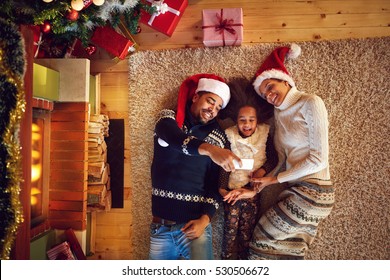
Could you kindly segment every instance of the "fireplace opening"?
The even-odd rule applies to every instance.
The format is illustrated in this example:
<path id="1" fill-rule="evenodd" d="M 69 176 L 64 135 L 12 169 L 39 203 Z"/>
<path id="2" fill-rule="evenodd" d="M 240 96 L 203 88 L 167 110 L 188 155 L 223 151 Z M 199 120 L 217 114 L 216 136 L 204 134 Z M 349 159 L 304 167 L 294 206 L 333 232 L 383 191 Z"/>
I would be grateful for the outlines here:
<path id="1" fill-rule="evenodd" d="M 46 224 L 48 219 L 49 195 L 50 163 L 50 111 L 36 108 L 33 108 L 32 138 L 31 148 L 32 154 L 31 179 L 31 221 L 30 226 L 31 228 L 42 227 L 42 225 Z M 45 225 L 43 229 L 38 230 L 37 234 L 45 230 L 48 225 Z"/>

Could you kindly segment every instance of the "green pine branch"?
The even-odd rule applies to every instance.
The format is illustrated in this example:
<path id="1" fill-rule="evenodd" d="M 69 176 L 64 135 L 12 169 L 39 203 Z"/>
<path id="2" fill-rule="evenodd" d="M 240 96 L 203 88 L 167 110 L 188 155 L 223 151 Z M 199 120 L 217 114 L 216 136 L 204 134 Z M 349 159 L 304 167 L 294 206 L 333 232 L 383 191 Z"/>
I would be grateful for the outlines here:
<path id="1" fill-rule="evenodd" d="M 87 8 L 79 11 L 79 17 L 76 21 L 72 21 L 67 18 L 67 14 L 71 9 L 70 0 L 56 0 L 49 3 L 46 3 L 41 0 L 1 0 L 0 7 L 0 17 L 8 21 L 18 25 L 22 24 L 31 25 L 41 25 L 48 22 L 51 26 L 50 37 L 58 41 L 72 43 L 76 38 L 80 39 L 85 46 L 87 46 L 94 31 L 89 28 L 99 26 L 104 26 L 108 23 L 98 16 L 102 6 L 91 5 Z M 141 0 L 133 9 L 129 9 L 122 13 L 118 10 L 112 12 L 108 21 L 110 25 L 114 27 L 118 26 L 122 18 L 126 26 L 132 34 L 137 34 L 138 25 L 141 14 L 141 10 L 151 14 L 156 10 L 149 5 L 145 4 L 145 1 Z M 122 0 L 121 3 L 125 2 Z"/>

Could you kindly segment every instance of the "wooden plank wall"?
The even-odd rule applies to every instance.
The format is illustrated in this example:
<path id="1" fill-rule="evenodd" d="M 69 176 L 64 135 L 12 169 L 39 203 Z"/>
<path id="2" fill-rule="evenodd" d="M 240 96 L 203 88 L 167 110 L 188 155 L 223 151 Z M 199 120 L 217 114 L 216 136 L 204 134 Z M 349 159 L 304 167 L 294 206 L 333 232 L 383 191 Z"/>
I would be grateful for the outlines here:
<path id="1" fill-rule="evenodd" d="M 272 0 L 189 0 L 189 4 L 172 37 L 168 37 L 142 24 L 142 30 L 140 34 L 133 36 L 140 47 L 140 51 L 152 49 L 164 49 L 202 46 L 201 13 L 203 9 L 227 7 L 242 7 L 244 15 L 244 45 L 265 42 L 309 41 L 390 36 L 390 0 L 324 0 L 318 1 Z M 132 230 L 131 177 L 128 126 L 128 83 L 127 60 L 116 63 L 109 60 L 91 61 L 91 72 L 101 73 L 101 110 L 111 118 L 123 118 L 125 122 L 125 172 L 124 176 L 125 200 L 123 209 L 114 209 L 106 213 L 98 213 L 96 219 L 96 238 L 95 255 L 91 258 L 102 259 L 132 259 L 130 241 Z"/>
<path id="2" fill-rule="evenodd" d="M 54 104 L 54 109 L 51 116 L 51 143 L 50 148 L 51 152 L 50 173 L 49 208 L 49 218 L 51 227 L 57 229 L 66 229 L 71 228 L 75 230 L 86 230 L 86 224 L 87 197 L 88 155 L 87 131 L 88 123 L 88 103 L 84 102 L 59 102 Z"/>

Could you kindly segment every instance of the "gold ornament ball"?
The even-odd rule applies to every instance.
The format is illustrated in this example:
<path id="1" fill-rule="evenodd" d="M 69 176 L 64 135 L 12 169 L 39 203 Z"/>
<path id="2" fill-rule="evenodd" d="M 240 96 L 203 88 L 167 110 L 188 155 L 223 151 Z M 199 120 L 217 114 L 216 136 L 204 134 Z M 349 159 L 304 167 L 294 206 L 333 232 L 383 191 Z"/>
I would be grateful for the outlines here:
<path id="1" fill-rule="evenodd" d="M 93 0 L 93 2 L 96 6 L 100 6 L 104 4 L 105 0 Z"/>
<path id="2" fill-rule="evenodd" d="M 84 4 L 83 0 L 72 0 L 71 5 L 73 9 L 77 11 L 81 11 L 84 7 Z"/>
<path id="3" fill-rule="evenodd" d="M 54 0 L 43 0 L 43 2 L 48 3 L 52 2 Z"/>

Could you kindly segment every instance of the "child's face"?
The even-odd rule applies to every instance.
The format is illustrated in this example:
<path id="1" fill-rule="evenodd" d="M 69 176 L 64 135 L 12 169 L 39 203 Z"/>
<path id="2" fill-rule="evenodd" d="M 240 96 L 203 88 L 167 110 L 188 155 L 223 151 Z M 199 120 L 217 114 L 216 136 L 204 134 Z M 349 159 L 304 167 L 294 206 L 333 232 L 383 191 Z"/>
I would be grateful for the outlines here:
<path id="1" fill-rule="evenodd" d="M 257 117 L 255 108 L 254 108 L 250 106 L 245 106 L 241 108 L 240 107 L 237 118 L 237 126 L 241 136 L 245 138 L 250 136 L 255 132 L 257 124 Z"/>

